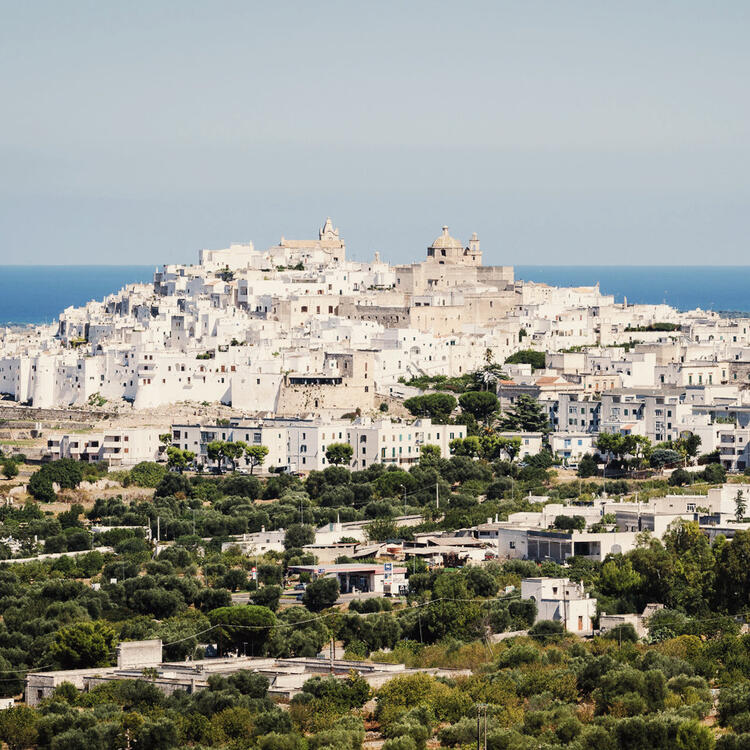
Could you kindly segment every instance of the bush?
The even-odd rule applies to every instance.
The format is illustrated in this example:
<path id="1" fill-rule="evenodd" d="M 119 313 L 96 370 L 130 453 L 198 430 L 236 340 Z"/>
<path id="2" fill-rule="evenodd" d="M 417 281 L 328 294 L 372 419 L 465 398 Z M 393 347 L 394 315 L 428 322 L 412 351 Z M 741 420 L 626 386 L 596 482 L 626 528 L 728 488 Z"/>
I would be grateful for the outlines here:
<path id="1" fill-rule="evenodd" d="M 161 497 L 176 496 L 179 494 L 189 497 L 192 492 L 192 486 L 188 478 L 182 474 L 168 473 L 165 470 L 165 474 L 156 487 L 155 497 Z"/>
<path id="2" fill-rule="evenodd" d="M 452 411 L 456 408 L 457 404 L 455 397 L 444 393 L 436 393 L 427 395 L 413 397 L 404 401 L 404 406 L 414 417 L 429 416 L 435 424 L 444 424 L 448 422 Z"/>
<path id="3" fill-rule="evenodd" d="M 692 482 L 692 477 L 691 473 L 682 468 L 678 468 L 672 472 L 668 480 L 668 484 L 671 486 L 683 486 Z"/>
<path id="4" fill-rule="evenodd" d="M 591 454 L 585 454 L 581 459 L 578 466 L 577 475 L 582 478 L 586 478 L 599 475 L 599 466 Z"/>
<path id="5" fill-rule="evenodd" d="M 303 595 L 302 604 L 313 612 L 319 612 L 334 605 L 339 595 L 339 585 L 337 577 L 319 577 L 307 586 Z"/>
<path id="6" fill-rule="evenodd" d="M 556 529 L 571 531 L 575 530 L 582 531 L 586 529 L 586 519 L 582 516 L 576 515 L 572 516 L 560 515 L 555 518 L 553 524 Z"/>
<path id="7" fill-rule="evenodd" d="M 506 358 L 505 363 L 508 364 L 529 364 L 532 366 L 532 370 L 543 369 L 545 368 L 546 357 L 544 352 L 529 350 L 521 350 Z"/>
<path id="8" fill-rule="evenodd" d="M 313 526 L 305 524 L 293 524 L 286 529 L 284 544 L 285 550 L 303 548 L 306 545 L 313 544 L 315 540 L 315 530 Z"/>
<path id="9" fill-rule="evenodd" d="M 726 482 L 727 474 L 723 466 L 717 463 L 711 463 L 713 464 L 708 464 L 701 474 L 702 478 L 708 483 L 713 484 L 720 484 Z"/>
<path id="10" fill-rule="evenodd" d="M 52 502 L 56 499 L 56 494 L 53 487 L 52 481 L 40 471 L 34 473 L 31 477 L 28 484 L 28 491 L 35 499 L 41 502 Z"/>
<path id="11" fill-rule="evenodd" d="M 613 628 L 605 633 L 603 637 L 616 641 L 620 643 L 630 642 L 634 643 L 638 641 L 639 639 L 634 627 L 631 623 L 624 623 Z"/>
<path id="12" fill-rule="evenodd" d="M 549 620 L 539 620 L 529 631 L 529 635 L 533 636 L 539 643 L 552 643 L 558 641 L 563 635 L 564 631 L 563 624 L 560 622 Z"/>
<path id="13" fill-rule="evenodd" d="M 265 606 L 275 612 L 278 608 L 282 591 L 281 587 L 276 585 L 267 585 L 260 588 L 252 594 L 251 599 L 253 604 L 258 605 Z"/>
<path id="14" fill-rule="evenodd" d="M 140 462 L 131 469 L 128 475 L 128 484 L 136 486 L 150 488 L 156 488 L 167 473 L 166 467 L 160 464 L 153 462 Z"/>

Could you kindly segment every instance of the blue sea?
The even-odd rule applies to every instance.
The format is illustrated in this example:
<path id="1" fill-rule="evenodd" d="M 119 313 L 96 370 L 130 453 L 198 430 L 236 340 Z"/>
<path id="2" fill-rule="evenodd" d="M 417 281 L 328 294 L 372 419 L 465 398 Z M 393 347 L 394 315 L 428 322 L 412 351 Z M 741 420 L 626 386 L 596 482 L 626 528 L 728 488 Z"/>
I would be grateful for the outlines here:
<path id="1" fill-rule="evenodd" d="M 625 297 L 632 303 L 666 303 L 683 310 L 699 307 L 719 311 L 750 311 L 750 266 L 515 266 L 516 278 L 559 286 L 577 286 L 599 284 L 603 293 L 613 294 L 618 302 Z M 0 325 L 53 322 L 63 309 L 71 305 L 81 305 L 91 299 L 100 299 L 129 283 L 152 281 L 154 266 L 93 266 L 0 266 Z"/>
<path id="2" fill-rule="evenodd" d="M 101 299 L 130 283 L 153 281 L 154 266 L 88 266 L 0 266 L 0 325 L 33 323 L 37 324 L 54 322 L 66 307 L 73 305 L 82 305 L 93 299 Z"/>
<path id="3" fill-rule="evenodd" d="M 541 282 L 556 286 L 587 286 L 599 283 L 602 293 L 614 295 L 618 303 L 626 296 L 629 303 L 650 304 L 666 303 L 680 310 L 689 310 L 699 307 L 705 310 L 750 312 L 750 266 L 515 266 L 516 279 Z"/>

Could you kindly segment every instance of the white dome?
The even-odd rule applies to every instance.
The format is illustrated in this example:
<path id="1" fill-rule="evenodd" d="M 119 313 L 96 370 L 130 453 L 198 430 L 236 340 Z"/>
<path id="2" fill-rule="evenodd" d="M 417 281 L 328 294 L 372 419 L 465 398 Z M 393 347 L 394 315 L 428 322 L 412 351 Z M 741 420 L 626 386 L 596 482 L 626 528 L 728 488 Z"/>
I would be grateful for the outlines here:
<path id="1" fill-rule="evenodd" d="M 432 249 L 454 249 L 463 250 L 463 244 L 453 237 L 448 232 L 448 226 L 443 226 L 441 235 L 437 237 L 430 247 Z"/>

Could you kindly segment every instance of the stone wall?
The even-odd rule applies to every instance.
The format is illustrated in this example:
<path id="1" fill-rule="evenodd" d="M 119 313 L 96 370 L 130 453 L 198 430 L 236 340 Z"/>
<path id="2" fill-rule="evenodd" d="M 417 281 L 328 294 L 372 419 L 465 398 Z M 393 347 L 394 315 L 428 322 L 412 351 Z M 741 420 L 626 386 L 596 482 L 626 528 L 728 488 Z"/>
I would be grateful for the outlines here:
<path id="1" fill-rule="evenodd" d="M 79 421 L 83 424 L 83 420 L 90 421 L 96 421 L 109 418 L 112 414 L 104 411 L 86 410 L 70 408 L 38 408 L 23 406 L 0 405 L 0 419 L 11 420 L 21 420 L 37 422 Z"/>

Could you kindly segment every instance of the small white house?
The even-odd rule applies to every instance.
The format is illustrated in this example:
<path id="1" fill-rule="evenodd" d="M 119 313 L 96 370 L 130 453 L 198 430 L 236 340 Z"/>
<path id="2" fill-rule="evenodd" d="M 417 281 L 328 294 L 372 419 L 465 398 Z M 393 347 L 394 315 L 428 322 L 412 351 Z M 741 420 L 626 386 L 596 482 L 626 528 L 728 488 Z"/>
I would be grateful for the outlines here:
<path id="1" fill-rule="evenodd" d="M 582 584 L 572 582 L 567 578 L 548 578 L 540 577 L 523 579 L 521 583 L 521 599 L 535 601 L 537 606 L 536 622 L 543 620 L 549 620 L 562 623 L 565 630 L 580 636 L 593 635 L 593 619 L 596 613 L 597 600 L 589 597 Z"/>
<path id="2" fill-rule="evenodd" d="M 285 549 L 284 543 L 285 537 L 285 529 L 267 531 L 263 527 L 260 532 L 242 534 L 232 537 L 230 541 L 222 543 L 222 552 L 237 546 L 245 555 L 261 555 L 267 552 L 283 552 Z"/>
<path id="3" fill-rule="evenodd" d="M 575 433 L 551 433 L 549 437 L 550 447 L 553 453 L 565 461 L 577 462 L 587 453 L 592 454 L 594 451 L 594 443 L 597 436 L 590 433 L 581 432 Z"/>
<path id="4" fill-rule="evenodd" d="M 290 566 L 289 570 L 293 572 L 309 572 L 314 579 L 321 577 L 337 577 L 341 593 L 370 592 L 380 593 L 386 595 L 406 593 L 408 589 L 408 581 L 406 577 L 407 568 L 390 563 L 384 564 L 325 564 L 302 566 Z"/>

